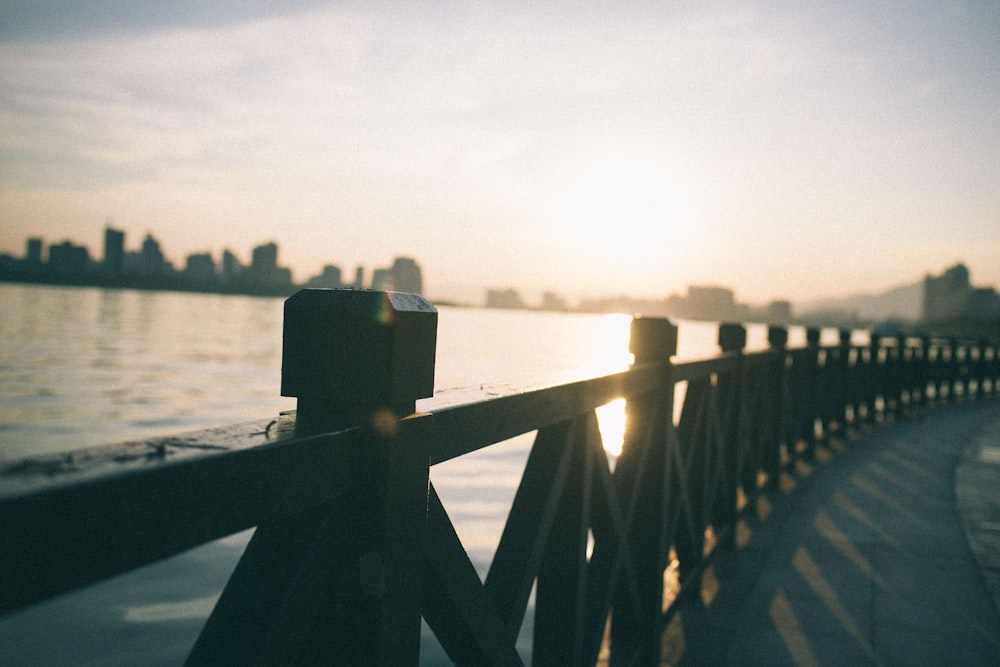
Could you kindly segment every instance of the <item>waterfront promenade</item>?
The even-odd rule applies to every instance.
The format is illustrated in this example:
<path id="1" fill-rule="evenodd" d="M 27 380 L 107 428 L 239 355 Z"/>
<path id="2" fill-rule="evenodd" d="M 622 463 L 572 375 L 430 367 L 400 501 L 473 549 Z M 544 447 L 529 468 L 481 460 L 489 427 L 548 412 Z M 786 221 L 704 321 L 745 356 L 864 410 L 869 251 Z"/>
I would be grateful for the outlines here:
<path id="1" fill-rule="evenodd" d="M 717 551 L 703 577 L 701 591 L 683 600 L 663 635 L 663 664 L 708 665 L 1000 665 L 1000 399 L 927 411 L 921 418 L 862 430 L 820 449 L 815 463 L 784 479 L 784 489 L 761 496 L 749 519 L 741 522 L 735 551 Z"/>
<path id="2" fill-rule="evenodd" d="M 0 613 L 14 613 L 255 527 L 218 599 L 184 595 L 180 602 L 197 602 L 200 630 L 192 628 L 189 664 L 419 664 L 427 628 L 450 661 L 459 664 L 766 664 L 1000 664 L 1000 623 L 974 554 L 996 554 L 987 544 L 998 522 L 987 508 L 997 484 L 980 474 L 996 450 L 981 445 L 1000 425 L 1000 355 L 991 341 L 872 336 L 861 346 L 842 330 L 835 345 L 821 345 L 822 331 L 807 329 L 803 347 L 788 347 L 788 329 L 768 327 L 766 348 L 747 352 L 747 327 L 733 322 L 718 326 L 718 356 L 676 363 L 678 326 L 663 318 L 634 318 L 629 324 L 630 367 L 615 373 L 419 412 L 417 402 L 434 394 L 438 311 L 416 294 L 306 289 L 283 304 L 281 395 L 296 399 L 297 410 L 252 422 L 12 461 L 1 471 L 0 520 L 7 537 L 0 548 Z M 496 545 L 480 551 L 488 560 L 473 561 L 461 519 L 481 514 L 483 504 L 462 507 L 439 496 L 430 472 L 465 462 L 523 435 L 533 440 L 501 486 L 515 491 L 498 512 Z M 626 419 L 620 455 L 609 461 L 598 410 L 620 400 Z M 682 572 L 684 603 L 663 614 L 664 586 L 676 563 Z M 976 550 L 969 549 L 958 507 L 976 521 Z M 956 501 L 954 478 L 963 455 L 972 467 L 958 468 L 963 502 Z M 149 591 L 134 607 L 163 608 Z"/>

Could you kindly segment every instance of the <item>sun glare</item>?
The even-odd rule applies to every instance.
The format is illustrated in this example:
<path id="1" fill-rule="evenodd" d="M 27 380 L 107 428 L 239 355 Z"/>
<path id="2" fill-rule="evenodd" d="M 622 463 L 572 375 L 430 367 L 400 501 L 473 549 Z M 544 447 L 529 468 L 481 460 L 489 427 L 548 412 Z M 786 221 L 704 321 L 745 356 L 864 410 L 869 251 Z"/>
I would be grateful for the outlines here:
<path id="1" fill-rule="evenodd" d="M 603 406 L 597 408 L 596 412 L 604 448 L 609 455 L 616 456 L 621 455 L 626 425 L 626 401 L 622 398 L 618 398 Z"/>
<path id="2" fill-rule="evenodd" d="M 676 179 L 667 165 L 653 156 L 635 152 L 601 156 L 593 159 L 568 177 L 566 187 L 556 196 L 554 204 L 559 245 L 582 259 L 596 261 L 605 266 L 619 267 L 653 258 L 663 259 L 665 253 L 678 246 L 679 238 L 690 221 L 685 219 L 685 209 Z"/>

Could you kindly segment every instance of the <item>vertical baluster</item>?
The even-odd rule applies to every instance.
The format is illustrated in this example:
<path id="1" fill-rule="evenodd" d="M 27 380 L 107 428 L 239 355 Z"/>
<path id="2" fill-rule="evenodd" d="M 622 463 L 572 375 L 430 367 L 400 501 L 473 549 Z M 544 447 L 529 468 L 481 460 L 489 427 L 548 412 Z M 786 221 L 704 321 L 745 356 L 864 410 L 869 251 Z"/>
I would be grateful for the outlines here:
<path id="1" fill-rule="evenodd" d="M 588 647 L 584 635 L 587 617 L 585 607 L 587 596 L 586 584 L 588 539 L 591 516 L 593 458 L 592 451 L 599 439 L 599 430 L 595 412 L 574 420 L 565 446 L 570 448 L 570 459 L 566 481 L 558 502 L 558 508 L 546 544 L 537 579 L 533 653 L 532 659 L 535 664 L 582 664 L 584 654 Z"/>

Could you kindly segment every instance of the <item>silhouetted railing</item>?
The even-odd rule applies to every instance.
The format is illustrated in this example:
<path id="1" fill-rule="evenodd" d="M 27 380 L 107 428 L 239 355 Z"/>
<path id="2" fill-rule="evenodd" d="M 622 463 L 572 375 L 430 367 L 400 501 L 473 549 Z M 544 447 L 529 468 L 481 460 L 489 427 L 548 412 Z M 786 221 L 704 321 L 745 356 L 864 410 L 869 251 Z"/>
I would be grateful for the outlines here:
<path id="1" fill-rule="evenodd" d="M 709 550 L 730 545 L 740 508 L 829 435 L 872 422 L 900 418 L 931 405 L 996 395 L 1000 364 L 995 343 L 873 337 L 870 345 L 853 345 L 845 331 L 838 346 L 820 346 L 818 330 L 808 330 L 806 348 L 786 349 L 787 330 L 771 327 L 768 351 L 744 353 L 746 330 L 730 323 L 719 329 L 719 357 L 673 365 L 678 329 L 667 319 L 636 318 L 631 325 L 632 368 L 615 374 L 417 415 L 414 401 L 432 394 L 437 312 L 418 296 L 374 292 L 305 290 L 285 302 L 282 394 L 298 397 L 298 411 L 272 420 L 20 461 L 6 466 L 0 478 L 0 610 L 5 613 L 256 525 L 257 529 L 189 656 L 189 664 L 415 664 L 419 657 L 422 616 L 454 662 L 465 664 L 521 664 L 514 644 L 535 586 L 533 663 L 593 665 L 604 650 L 613 664 L 656 664 L 665 609 L 664 572 L 677 558 L 682 579 L 699 571 Z M 537 434 L 485 582 L 477 575 L 428 474 L 433 465 L 532 431 Z M 613 469 L 604 450 L 595 409 L 617 398 L 626 398 L 627 427 L 623 449 Z"/>

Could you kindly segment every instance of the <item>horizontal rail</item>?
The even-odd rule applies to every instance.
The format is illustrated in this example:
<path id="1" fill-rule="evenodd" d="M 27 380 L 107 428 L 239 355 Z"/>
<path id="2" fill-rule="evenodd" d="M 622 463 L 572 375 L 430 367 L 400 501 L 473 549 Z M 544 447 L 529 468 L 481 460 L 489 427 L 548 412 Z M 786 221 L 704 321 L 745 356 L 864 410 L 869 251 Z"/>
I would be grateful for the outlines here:
<path id="1" fill-rule="evenodd" d="M 191 655 L 192 664 L 228 659 L 305 659 L 326 645 L 348 643 L 376 663 L 412 662 L 422 615 L 455 661 L 511 663 L 519 660 L 513 648 L 532 586 L 537 585 L 536 657 L 571 655 L 577 664 L 594 664 L 611 610 L 610 651 L 626 662 L 651 664 L 664 570 L 674 549 L 685 572 L 695 571 L 704 558 L 705 530 L 711 528 L 724 542 L 739 513 L 738 496 L 751 497 L 822 439 L 852 426 L 903 416 L 933 404 L 997 396 L 1000 364 L 995 343 L 901 339 L 821 347 L 811 331 L 806 348 L 786 349 L 779 329 L 767 350 L 744 354 L 745 332 L 731 325 L 719 334 L 725 351 L 710 359 L 673 364 L 677 328 L 664 319 L 633 322 L 634 366 L 619 373 L 379 422 L 376 398 L 354 395 L 342 379 L 319 394 L 299 395 L 299 410 L 272 419 L 13 462 L 0 467 L 0 591 L 2 614 L 254 526 L 258 530 Z M 536 438 L 488 578 L 480 582 L 428 478 L 429 467 L 533 431 Z M 406 415 L 428 383 L 409 377 L 427 370 L 396 335 L 379 330 L 363 338 L 375 353 L 405 357 L 406 377 L 387 369 L 389 404 Z M 613 471 L 607 462 L 594 411 L 614 399 L 625 398 L 628 422 L 624 448 Z M 393 297 L 390 306 L 399 310 L 393 322 L 433 350 L 433 335 L 421 330 L 430 311 L 415 301 Z M 283 367 L 316 372 L 309 360 L 286 359 Z M 330 354 L 320 366 L 353 362 L 349 355 Z M 312 384 L 285 377 L 282 385 L 309 392 Z M 365 376 L 362 393 L 384 391 Z M 321 632 L 316 619 L 342 619 Z M 351 563 L 368 562 L 359 576 Z M 370 375 L 371 361 L 357 366 Z"/>
<path id="2" fill-rule="evenodd" d="M 5 545 L 0 551 L 0 613 L 175 555 L 200 544 L 317 507 L 337 495 L 349 479 L 351 450 L 364 445 L 358 427 L 316 435 L 298 435 L 294 410 L 274 420 L 252 422 L 162 438 L 77 450 L 71 453 L 24 459 L 0 468 L 0 525 L 4 525 Z M 583 414 L 620 397 L 631 398 L 658 390 L 663 384 L 663 364 L 648 364 L 616 374 L 416 415 L 400 421 L 399 446 L 424 447 L 433 465 L 493 444 Z"/>

